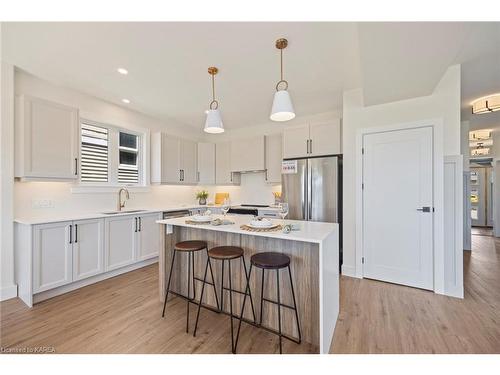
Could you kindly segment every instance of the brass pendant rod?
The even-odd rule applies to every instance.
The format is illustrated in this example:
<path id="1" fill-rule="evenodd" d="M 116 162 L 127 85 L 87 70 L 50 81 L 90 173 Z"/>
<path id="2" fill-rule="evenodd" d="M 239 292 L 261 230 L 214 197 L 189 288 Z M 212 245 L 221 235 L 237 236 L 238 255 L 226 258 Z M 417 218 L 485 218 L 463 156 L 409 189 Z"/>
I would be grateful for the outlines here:
<path id="1" fill-rule="evenodd" d="M 283 49 L 280 49 L 280 73 L 281 71 L 280 76 L 280 80 L 283 81 Z"/>
<path id="2" fill-rule="evenodd" d="M 215 86 L 214 79 L 215 75 L 214 74 L 210 75 L 212 76 L 212 98 L 214 102 L 215 99 Z"/>

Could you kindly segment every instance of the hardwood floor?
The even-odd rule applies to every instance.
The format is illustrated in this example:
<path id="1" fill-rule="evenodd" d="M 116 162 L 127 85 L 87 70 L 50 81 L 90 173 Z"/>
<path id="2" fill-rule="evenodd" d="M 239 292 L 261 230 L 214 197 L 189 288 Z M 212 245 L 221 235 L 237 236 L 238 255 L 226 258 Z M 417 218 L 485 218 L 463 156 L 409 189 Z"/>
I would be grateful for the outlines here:
<path id="1" fill-rule="evenodd" d="M 427 291 L 365 279 L 361 280 L 345 277 L 341 278 L 341 309 L 331 350 L 332 353 L 500 353 L 500 239 L 492 237 L 473 235 L 473 252 L 464 252 L 464 279 L 465 287 L 463 300 L 439 295 Z"/>
<path id="2" fill-rule="evenodd" d="M 10 348 L 46 346 L 53 347 L 57 353 L 231 353 L 229 317 L 202 310 L 197 338 L 185 333 L 185 301 L 177 298 L 168 303 L 166 319 L 160 318 L 162 305 L 159 300 L 157 286 L 158 280 L 157 264 L 39 303 L 30 311 L 18 298 L 0 303 L 0 346 Z M 473 251 L 464 254 L 465 299 L 461 300 L 417 289 L 364 279 L 341 278 L 341 309 L 331 349 L 332 353 L 500 353 L 500 239 L 484 236 L 473 236 Z M 243 324 L 238 349 L 239 353 L 277 353 L 277 336 Z M 306 344 L 298 345 L 284 340 L 284 353 L 313 353 L 316 349 Z M 193 323 L 195 316 L 191 308 Z"/>

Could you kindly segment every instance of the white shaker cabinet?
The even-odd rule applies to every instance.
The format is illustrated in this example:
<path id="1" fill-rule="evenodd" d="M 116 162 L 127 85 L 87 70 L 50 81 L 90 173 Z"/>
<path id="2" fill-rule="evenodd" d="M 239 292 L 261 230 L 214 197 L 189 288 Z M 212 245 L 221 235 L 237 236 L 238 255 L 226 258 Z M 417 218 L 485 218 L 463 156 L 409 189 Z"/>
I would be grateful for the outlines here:
<path id="1" fill-rule="evenodd" d="M 78 145 L 79 131 L 79 120 L 78 109 L 41 99 L 21 94 L 16 101 L 16 115 L 15 138 L 16 145 L 15 166 L 15 176 L 24 179 L 73 180 L 78 178 L 78 165 L 79 149 Z"/>
<path id="2" fill-rule="evenodd" d="M 284 129 L 283 142 L 283 158 L 287 159 L 294 158 L 333 155 L 341 154 L 341 135 L 340 120 L 336 119 L 326 123 L 314 124 L 288 128 Z"/>
<path id="3" fill-rule="evenodd" d="M 72 221 L 67 222 L 62 222 L 38 225 L 34 227 L 33 236 L 33 292 L 36 293 L 58 287 L 72 282 L 73 275 L 72 268 Z"/>
<path id="4" fill-rule="evenodd" d="M 279 132 L 279 134 L 275 134 L 266 136 L 266 146 L 265 150 L 266 168 L 266 182 L 271 183 L 281 183 L 281 169 L 283 156 L 282 155 L 282 136 Z"/>
<path id="5" fill-rule="evenodd" d="M 221 185 L 227 185 L 240 184 L 240 174 L 232 172 L 231 167 L 231 142 L 221 142 L 216 144 L 216 184 Z"/>
<path id="6" fill-rule="evenodd" d="M 213 143 L 198 143 L 197 155 L 198 163 L 197 161 L 198 171 L 198 183 L 203 184 L 215 184 L 216 180 L 216 145 Z"/>
<path id="7" fill-rule="evenodd" d="M 160 225 L 155 222 L 161 219 L 162 214 L 155 213 L 153 214 L 146 214 L 137 217 L 138 223 L 138 229 L 136 233 L 137 247 L 137 255 L 136 260 L 140 261 L 155 257 L 159 255 L 160 247 Z"/>
<path id="8" fill-rule="evenodd" d="M 256 136 L 254 137 L 233 140 L 231 143 L 231 155 L 230 159 L 231 165 L 231 171 L 237 172 L 261 171 L 265 170 L 265 136 Z"/>
<path id="9" fill-rule="evenodd" d="M 182 139 L 163 133 L 154 133 L 151 137 L 151 183 L 158 184 L 195 184 L 197 181 L 197 146 L 196 142 Z"/>
<path id="10" fill-rule="evenodd" d="M 73 221 L 73 234 L 72 238 L 73 246 L 73 281 L 81 280 L 104 272 L 104 219 L 90 219 L 86 220 Z"/>
<path id="11" fill-rule="evenodd" d="M 105 218 L 105 271 L 109 271 L 115 269 L 128 265 L 134 262 L 136 251 L 136 235 L 138 228 L 138 221 L 136 216 L 116 216 L 118 217 Z"/>

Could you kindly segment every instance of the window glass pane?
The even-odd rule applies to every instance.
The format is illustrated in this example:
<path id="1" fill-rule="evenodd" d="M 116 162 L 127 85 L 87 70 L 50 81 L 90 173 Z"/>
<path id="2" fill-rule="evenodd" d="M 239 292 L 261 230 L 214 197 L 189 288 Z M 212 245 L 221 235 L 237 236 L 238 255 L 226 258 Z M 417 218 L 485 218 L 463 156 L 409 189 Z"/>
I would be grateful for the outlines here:
<path id="1" fill-rule="evenodd" d="M 139 138 L 135 135 L 122 132 L 120 132 L 119 146 L 137 150 L 137 138 Z"/>
<path id="2" fill-rule="evenodd" d="M 81 126 L 81 166 L 80 164 L 81 178 L 82 182 L 108 182 L 108 129 L 101 127 L 91 125 L 82 123 Z"/>
<path id="3" fill-rule="evenodd" d="M 126 151 L 120 150 L 120 156 L 119 154 L 120 164 L 134 165 L 135 167 L 137 164 L 137 153 L 130 152 Z"/>

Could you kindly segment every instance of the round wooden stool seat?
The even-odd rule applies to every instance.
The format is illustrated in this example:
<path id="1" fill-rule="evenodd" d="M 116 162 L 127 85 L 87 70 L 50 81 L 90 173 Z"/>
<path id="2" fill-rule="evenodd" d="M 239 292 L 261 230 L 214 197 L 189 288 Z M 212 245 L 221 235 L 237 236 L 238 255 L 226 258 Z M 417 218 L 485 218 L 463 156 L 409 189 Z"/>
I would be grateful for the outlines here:
<path id="1" fill-rule="evenodd" d="M 202 250 L 207 248 L 207 244 L 206 241 L 192 240 L 187 240 L 189 241 L 185 241 L 179 242 L 174 245 L 174 249 L 178 251 L 197 251 Z"/>
<path id="2" fill-rule="evenodd" d="M 290 262 L 290 257 L 284 254 L 275 252 L 263 252 L 255 254 L 251 257 L 251 264 L 257 267 L 265 269 L 280 269 L 289 266 Z"/>
<path id="3" fill-rule="evenodd" d="M 235 259 L 240 257 L 244 255 L 244 251 L 241 247 L 233 246 L 220 246 L 210 249 L 208 252 L 209 257 L 216 259 L 224 260 L 228 260 Z"/>

